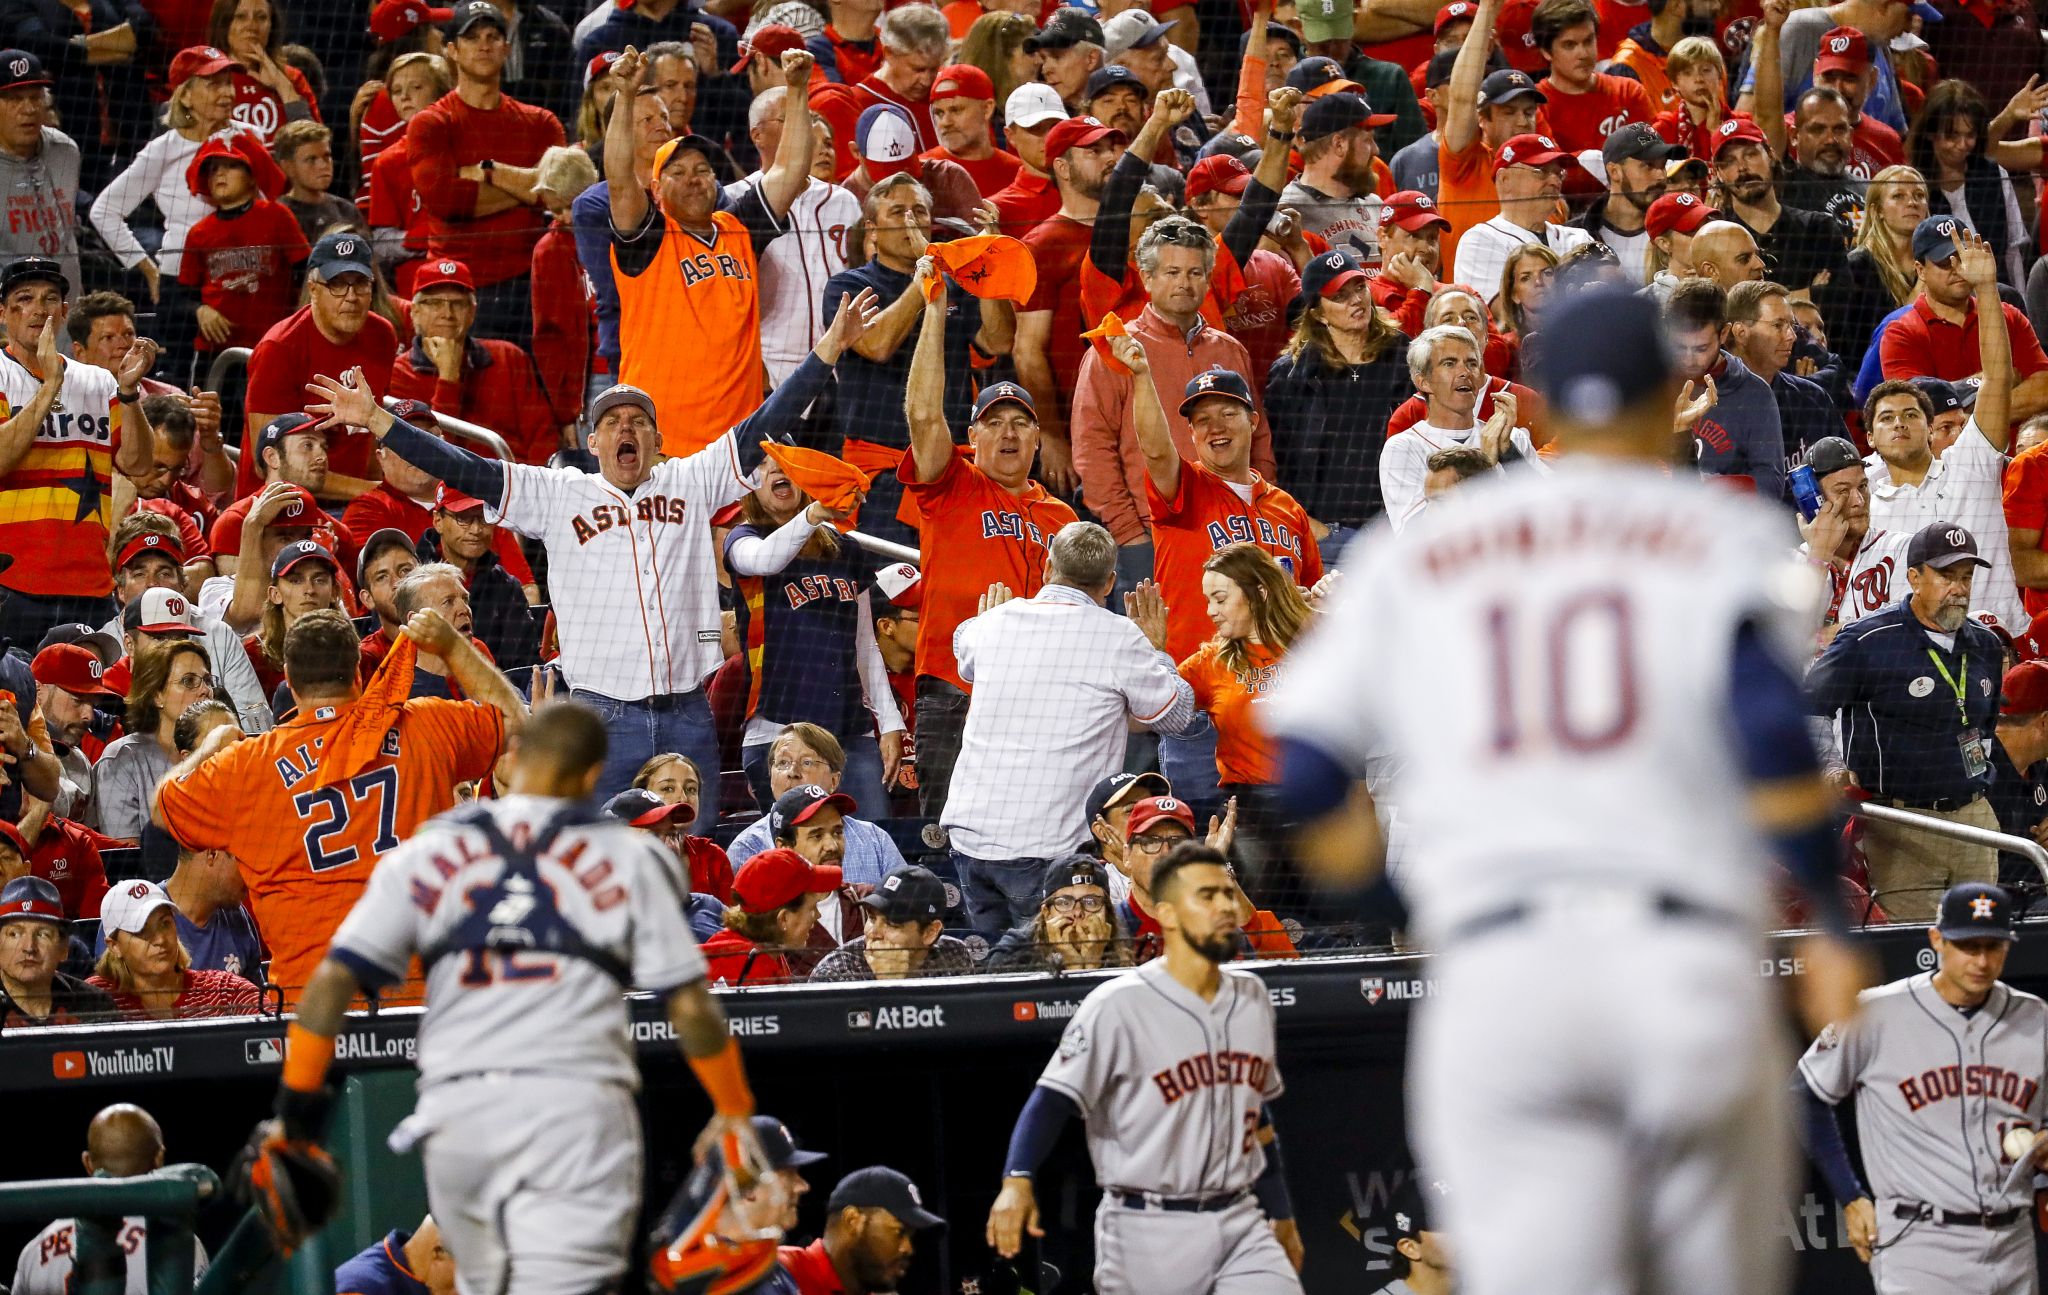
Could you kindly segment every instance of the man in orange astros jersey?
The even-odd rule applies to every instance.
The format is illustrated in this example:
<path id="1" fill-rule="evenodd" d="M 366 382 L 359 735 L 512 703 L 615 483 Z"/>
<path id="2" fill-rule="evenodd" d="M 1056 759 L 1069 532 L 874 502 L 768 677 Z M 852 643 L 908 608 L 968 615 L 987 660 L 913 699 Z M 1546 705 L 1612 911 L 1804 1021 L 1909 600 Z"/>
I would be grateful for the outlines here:
<path id="1" fill-rule="evenodd" d="M 153 820 L 188 850 L 225 849 L 239 860 L 252 908 L 273 956 L 269 977 L 295 1002 L 381 857 L 409 837 L 422 822 L 456 804 L 456 785 L 488 775 L 510 736 L 517 734 L 528 712 L 517 690 L 439 612 L 422 609 L 404 626 L 404 639 L 365 694 L 358 687 L 359 640 L 350 621 L 338 611 L 311 612 L 286 631 L 285 677 L 298 703 L 297 715 L 270 732 L 244 741 L 231 725 L 215 730 L 158 785 L 153 804 Z M 411 647 L 444 660 L 468 700 L 408 699 Z"/>
<path id="2" fill-rule="evenodd" d="M 935 818 L 944 808 L 966 721 L 968 696 L 953 650 L 954 630 L 977 612 L 978 601 L 994 582 L 1005 584 L 1020 598 L 1033 597 L 1042 585 L 1049 540 L 1061 527 L 1077 519 L 1072 509 L 1030 477 L 1041 430 L 1029 393 L 1015 382 L 998 382 L 981 389 L 967 427 L 972 459 L 960 456 L 944 413 L 944 336 L 948 296 L 942 293 L 928 303 L 906 385 L 906 412 L 911 446 L 897 469 L 907 495 L 921 512 L 921 612 L 915 664 L 920 797 L 924 814 Z M 929 255 L 919 259 L 913 278 L 919 287 L 939 272 Z"/>

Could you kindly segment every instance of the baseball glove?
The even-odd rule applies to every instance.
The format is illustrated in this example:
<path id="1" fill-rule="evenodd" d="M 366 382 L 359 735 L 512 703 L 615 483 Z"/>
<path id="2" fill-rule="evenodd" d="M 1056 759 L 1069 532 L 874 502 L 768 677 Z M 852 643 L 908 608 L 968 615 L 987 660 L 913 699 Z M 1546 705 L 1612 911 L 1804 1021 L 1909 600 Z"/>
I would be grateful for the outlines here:
<path id="1" fill-rule="evenodd" d="M 315 1141 L 287 1139 L 281 1121 L 271 1120 L 258 1124 L 237 1160 L 233 1179 L 238 1195 L 267 1221 L 281 1252 L 287 1256 L 323 1226 L 336 1210 L 340 1194 L 340 1174 L 329 1153 Z"/>

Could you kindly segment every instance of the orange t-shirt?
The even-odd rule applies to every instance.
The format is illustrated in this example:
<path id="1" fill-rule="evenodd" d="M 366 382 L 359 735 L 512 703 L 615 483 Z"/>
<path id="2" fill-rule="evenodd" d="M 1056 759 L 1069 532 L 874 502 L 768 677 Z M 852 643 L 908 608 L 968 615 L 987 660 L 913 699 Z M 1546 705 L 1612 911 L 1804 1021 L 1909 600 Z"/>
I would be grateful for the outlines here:
<path id="1" fill-rule="evenodd" d="M 1322 563 L 1306 512 L 1291 495 L 1254 474 L 1250 501 L 1243 499 L 1229 483 L 1202 464 L 1183 461 L 1175 499 L 1164 499 L 1147 473 L 1145 487 L 1154 529 L 1154 577 L 1168 605 L 1167 652 L 1177 661 L 1189 656 L 1213 633 L 1201 587 L 1203 565 L 1217 551 L 1235 542 L 1252 542 L 1272 554 L 1303 588 L 1311 587 L 1322 577 Z"/>
<path id="2" fill-rule="evenodd" d="M 1003 582 L 1020 598 L 1030 598 L 1040 590 L 1049 540 L 1063 526 L 1078 519 L 1070 506 L 1049 494 L 1034 479 L 1020 495 L 1007 490 L 972 463 L 954 453 L 936 481 L 919 481 L 914 451 L 905 451 L 897 471 L 906 493 L 921 509 L 922 610 L 915 663 L 916 675 L 937 677 L 967 692 L 952 647 L 955 628 L 976 614 L 979 600 L 991 583 Z"/>
<path id="3" fill-rule="evenodd" d="M 1438 211 L 1451 223 L 1451 228 L 1442 232 L 1440 243 L 1440 265 L 1447 267 L 1454 266 L 1457 241 L 1465 231 L 1484 223 L 1501 211 L 1493 180 L 1493 156 L 1479 135 L 1464 151 L 1454 153 L 1439 139 Z"/>
<path id="4" fill-rule="evenodd" d="M 2048 445 L 2035 445 L 2015 456 L 2003 471 L 2003 509 L 2006 522 L 2011 529 L 2041 531 L 2043 536 L 2041 547 L 2048 548 Z M 2023 587 L 2019 590 L 2023 605 L 2031 617 L 2048 610 L 2048 590 Z"/>
<path id="5" fill-rule="evenodd" d="M 1276 684 L 1280 656 L 1264 644 L 1247 645 L 1251 667 L 1246 678 L 1234 674 L 1220 659 L 1221 643 L 1213 639 L 1179 664 L 1179 674 L 1191 685 L 1197 705 L 1208 713 L 1217 730 L 1216 763 L 1220 785 L 1269 784 L 1277 780 L 1277 762 L 1269 741 L 1257 721 L 1255 706 Z"/>
<path id="6" fill-rule="evenodd" d="M 481 703 L 422 698 L 404 702 L 379 754 L 355 778 L 326 788 L 313 787 L 320 749 L 345 718 L 349 707 L 318 706 L 300 714 L 270 732 L 235 743 L 180 779 L 164 783 L 158 800 L 163 821 L 171 835 L 188 849 L 226 849 L 238 860 L 256 919 L 273 956 L 268 978 L 294 1000 L 322 959 L 334 932 L 360 895 L 379 859 L 413 834 L 422 822 L 456 804 L 455 785 L 488 775 L 504 743 L 502 713 Z"/>

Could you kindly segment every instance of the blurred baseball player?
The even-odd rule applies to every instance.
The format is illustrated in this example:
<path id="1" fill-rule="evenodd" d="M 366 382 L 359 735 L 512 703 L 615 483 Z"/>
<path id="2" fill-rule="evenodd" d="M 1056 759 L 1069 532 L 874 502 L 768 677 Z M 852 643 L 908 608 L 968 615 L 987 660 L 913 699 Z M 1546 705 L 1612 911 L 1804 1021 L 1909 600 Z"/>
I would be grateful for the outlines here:
<path id="1" fill-rule="evenodd" d="M 1093 989 L 1069 1023 L 1013 1130 L 1002 1186 L 987 1223 L 987 1240 L 1006 1259 L 1018 1255 L 1024 1232 L 1043 1237 L 1033 1179 L 1071 1116 L 1082 1116 L 1102 1193 L 1095 1229 L 1096 1289 L 1103 1295 L 1300 1292 L 1301 1247 L 1268 1106 L 1284 1090 L 1276 1060 L 1275 1015 L 1262 980 L 1248 972 L 1222 966 L 1235 956 L 1241 931 L 1237 895 L 1222 853 L 1190 841 L 1175 848 L 1153 868 L 1153 901 L 1165 940 L 1165 955 Z"/>
<path id="2" fill-rule="evenodd" d="M 2048 1053 L 2048 1003 L 1998 982 L 2014 940 L 2014 906 L 2006 891 L 1985 883 L 1964 883 L 1947 890 L 1928 936 L 1938 967 L 1864 992 L 1855 1021 L 1822 1030 L 1798 1064 L 1809 1096 L 1808 1149 L 1844 1209 L 1849 1241 L 1871 1269 L 1878 1295 L 1919 1295 L 1956 1289 L 1964 1273 L 1968 1290 L 1989 1295 L 2029 1295 L 2039 1289 L 2032 1220 L 2035 1171 L 2048 1164 L 2048 1138 L 2038 1138 L 2048 1109 L 2042 1061 Z M 1833 1109 L 1853 1097 L 1867 1189 L 1850 1162 Z"/>
<path id="3" fill-rule="evenodd" d="M 1457 1239 L 1460 1289 L 1478 1295 L 1644 1290 L 1763 1295 L 1780 1288 L 1787 1251 L 1767 1238 L 1791 1183 L 1781 1051 L 1769 985 L 1756 975 L 1756 952 L 1769 915 L 1774 855 L 1840 924 L 1831 800 L 1807 733 L 1796 671 L 1817 620 L 1818 574 L 1792 556 L 1791 529 L 1780 512 L 1670 471 L 1683 439 L 1673 425 L 1695 402 L 1679 387 L 1652 301 L 1602 289 L 1563 303 L 1545 330 L 1573 344 L 1544 348 L 1536 377 L 1567 455 L 1554 475 L 1512 470 L 1443 495 L 1396 536 L 1381 528 L 1353 545 L 1336 604 L 1296 653 L 1268 712 L 1307 857 L 1328 879 L 1362 883 L 1377 871 L 1378 825 L 1358 784 L 1376 751 L 1404 753 L 1395 785 L 1407 838 L 1404 884 L 1414 930 L 1437 955 L 1437 995 L 1421 1005 L 1408 1086 L 1414 1142 L 1426 1172 L 1446 1183 L 1442 1222 Z M 1800 988 L 1818 1025 L 1852 1010 L 1859 971 L 1839 937 L 1811 939 Z M 1498 812 L 1474 813 L 1476 787 Z"/>
<path id="4" fill-rule="evenodd" d="M 381 705 L 358 688 L 359 640 L 349 618 L 333 609 L 309 613 L 286 631 L 285 678 L 300 706 L 294 719 L 246 742 L 232 725 L 216 729 L 159 784 L 152 803 L 153 820 L 188 850 L 228 850 L 240 863 L 251 907 L 273 956 L 268 978 L 293 999 L 306 984 L 340 921 L 356 901 L 377 863 L 427 819 L 455 804 L 455 786 L 489 775 L 508 737 L 518 732 L 527 710 L 517 690 L 437 610 L 416 612 L 403 631 L 421 650 L 440 657 L 470 701 L 415 698 L 390 707 L 388 718 L 358 708 Z M 331 778 L 330 758 L 350 763 L 345 777 Z M 336 752 L 353 735 L 372 747 Z"/>
<path id="5" fill-rule="evenodd" d="M 679 1045 L 714 1102 L 711 1130 L 743 1164 L 761 1164 L 748 1085 L 723 1013 L 705 988 L 705 964 L 683 918 L 684 895 L 658 841 L 584 809 L 604 766 L 607 736 L 598 714 L 576 702 L 554 702 L 537 709 L 514 744 L 508 795 L 437 819 L 390 856 L 339 929 L 289 1028 L 276 1138 L 286 1145 L 317 1140 L 327 1104 L 327 1074 L 348 1003 L 359 988 L 398 981 L 415 956 L 427 966 L 427 1011 L 418 1038 L 419 1105 L 393 1137 L 394 1147 L 422 1146 L 432 1213 L 455 1260 L 461 1295 L 593 1295 L 610 1290 L 625 1271 L 640 1198 L 642 1147 L 634 1095 L 638 1085 L 623 991 L 637 987 L 662 996 Z"/>
<path id="6" fill-rule="evenodd" d="M 86 1174 L 97 1177 L 133 1178 L 163 1167 L 165 1149 L 161 1131 L 154 1117 L 139 1106 L 123 1103 L 105 1107 L 96 1114 L 88 1127 L 86 1148 L 81 1157 Z M 75 1219 L 56 1219 L 21 1249 L 10 1290 L 15 1295 L 67 1295 L 72 1290 L 77 1243 Z M 124 1217 L 116 1238 L 125 1262 L 124 1295 L 147 1295 L 147 1220 L 140 1215 Z M 206 1248 L 195 1239 L 195 1281 L 206 1272 Z"/>

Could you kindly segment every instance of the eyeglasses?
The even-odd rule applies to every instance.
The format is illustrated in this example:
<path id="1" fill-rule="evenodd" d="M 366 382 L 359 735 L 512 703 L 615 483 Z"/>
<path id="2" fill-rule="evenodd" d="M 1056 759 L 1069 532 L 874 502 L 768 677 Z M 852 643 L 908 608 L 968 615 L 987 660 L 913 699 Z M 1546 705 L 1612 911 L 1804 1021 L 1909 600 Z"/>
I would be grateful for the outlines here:
<path id="1" fill-rule="evenodd" d="M 1066 914 L 1073 912 L 1077 906 L 1083 912 L 1093 914 L 1102 912 L 1106 907 L 1107 902 L 1105 897 L 1100 895 L 1073 896 L 1059 895 L 1046 899 L 1046 905 L 1056 912 Z"/>
<path id="2" fill-rule="evenodd" d="M 1128 848 L 1149 854 L 1164 853 L 1188 837 L 1163 836 L 1159 837 L 1147 836 L 1139 836 L 1128 841 Z"/>
<path id="3" fill-rule="evenodd" d="M 771 767 L 773 772 L 784 774 L 818 772 L 830 772 L 831 766 L 824 760 L 814 755 L 793 761 L 786 758 L 774 761 Z"/>
<path id="4" fill-rule="evenodd" d="M 214 679 L 210 674 L 198 673 L 187 673 L 175 677 L 170 681 L 181 689 L 204 689 L 211 690 L 214 685 Z"/>
<path id="5" fill-rule="evenodd" d="M 371 297 L 373 286 L 370 280 L 353 277 L 338 281 L 324 281 L 319 285 L 329 294 L 339 297 Z"/>

